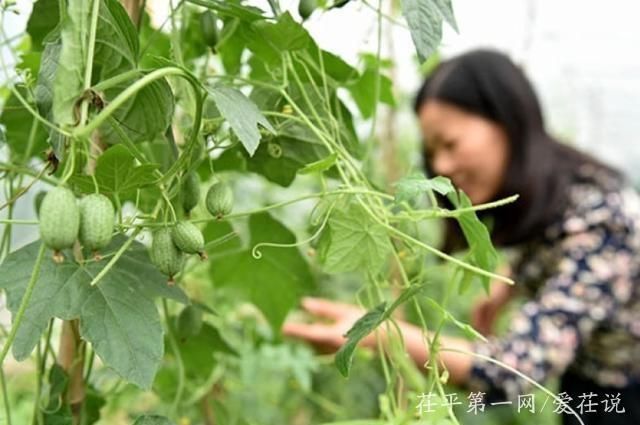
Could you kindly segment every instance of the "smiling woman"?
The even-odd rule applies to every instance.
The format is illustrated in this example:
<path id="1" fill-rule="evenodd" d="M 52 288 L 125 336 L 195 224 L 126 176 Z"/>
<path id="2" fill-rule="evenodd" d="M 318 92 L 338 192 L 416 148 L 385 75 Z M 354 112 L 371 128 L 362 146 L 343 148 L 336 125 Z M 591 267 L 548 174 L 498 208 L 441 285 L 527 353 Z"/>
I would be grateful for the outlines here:
<path id="1" fill-rule="evenodd" d="M 508 162 L 509 148 L 507 136 L 499 125 L 441 101 L 430 100 L 420 107 L 419 115 L 423 133 L 425 137 L 425 153 L 427 160 L 431 163 L 435 174 L 448 176 L 454 184 L 465 192 L 475 205 L 491 201 L 498 191 L 505 174 Z"/>
<path id="2" fill-rule="evenodd" d="M 468 194 L 474 204 L 492 201 L 519 193 L 519 201 L 499 208 L 479 211 L 479 216 L 491 222 L 491 237 L 496 245 L 515 248 L 511 266 L 516 285 L 513 290 L 496 283 L 491 297 L 474 308 L 474 327 L 489 334 L 496 314 L 517 291 L 529 298 L 511 320 L 509 332 L 501 338 L 490 336 L 488 342 L 471 343 L 460 339 L 442 337 L 439 358 L 449 371 L 451 383 L 482 393 L 489 401 L 514 400 L 531 391 L 530 383 L 513 370 L 542 383 L 559 376 L 561 400 L 574 410 L 562 407 L 563 424 L 640 424 L 640 370 L 637 361 L 640 357 L 640 273 L 636 259 L 640 253 L 640 198 L 620 173 L 594 159 L 553 139 L 546 131 L 537 97 L 523 72 L 503 54 L 488 50 L 476 50 L 441 63 L 421 87 L 415 105 L 424 138 L 424 155 L 427 174 L 445 175 Z M 287 324 L 284 333 L 302 337 L 324 347 L 339 347 L 344 341 L 342 334 L 358 315 L 351 307 L 312 298 L 303 303 L 304 308 L 317 315 L 334 319 L 334 324 Z M 419 328 L 407 323 L 399 322 L 407 352 L 420 366 L 430 359 Z M 453 220 L 447 228 L 445 248 L 450 251 L 463 247 L 463 235 Z M 603 405 L 584 416 L 583 394 L 590 394 L 591 402 Z M 475 352 L 479 357 L 463 356 L 460 351 Z M 363 345 L 376 346 L 365 338 Z M 612 409 L 613 397 L 619 403 Z"/>

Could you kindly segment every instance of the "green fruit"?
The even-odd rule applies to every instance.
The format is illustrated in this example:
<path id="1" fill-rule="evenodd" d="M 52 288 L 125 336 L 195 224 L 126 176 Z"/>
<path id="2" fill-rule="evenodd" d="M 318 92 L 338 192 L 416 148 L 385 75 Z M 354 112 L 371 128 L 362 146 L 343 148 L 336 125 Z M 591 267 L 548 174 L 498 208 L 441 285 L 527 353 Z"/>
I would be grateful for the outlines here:
<path id="1" fill-rule="evenodd" d="M 214 216 L 219 218 L 230 213 L 232 211 L 234 199 L 233 191 L 229 185 L 223 182 L 216 182 L 209 189 L 206 196 L 206 206 L 208 211 Z"/>
<path id="2" fill-rule="evenodd" d="M 152 263 L 157 266 L 162 273 L 169 276 L 169 284 L 173 283 L 173 277 L 180 272 L 182 268 L 184 257 L 182 252 L 177 248 L 172 239 L 171 230 L 168 228 L 163 228 L 154 232 L 151 247 L 150 255 Z"/>
<path id="3" fill-rule="evenodd" d="M 190 164 L 199 164 L 203 157 L 207 140 L 206 138 L 198 139 L 193 147 L 190 157 Z"/>
<path id="4" fill-rule="evenodd" d="M 111 240 L 115 223 L 115 211 L 111 202 L 106 196 L 99 194 L 92 194 L 83 198 L 80 202 L 80 229 L 79 238 L 83 246 L 92 251 L 97 251 L 107 246 Z"/>
<path id="5" fill-rule="evenodd" d="M 197 335 L 200 331 L 202 327 L 202 311 L 198 308 L 192 305 L 185 306 L 177 317 L 176 331 L 179 338 L 181 340 Z"/>
<path id="6" fill-rule="evenodd" d="M 182 203 L 184 210 L 188 213 L 198 204 L 200 196 L 200 180 L 196 172 L 191 172 L 183 177 L 182 186 Z"/>
<path id="7" fill-rule="evenodd" d="M 72 191 L 61 187 L 57 187 L 48 192 L 42 201 L 40 209 L 40 235 L 45 245 L 53 249 L 57 252 L 63 249 L 72 247 L 78 235 L 80 219 L 79 209 L 74 195 Z M 56 260 L 60 261 L 61 257 L 57 257 Z"/>
<path id="8" fill-rule="evenodd" d="M 190 254 L 200 254 L 203 258 L 207 256 L 204 252 L 204 238 L 199 228 L 191 222 L 183 221 L 177 224 L 172 230 L 173 243 L 183 252 Z"/>
<path id="9" fill-rule="evenodd" d="M 317 7 L 317 3 L 316 0 L 300 0 L 298 7 L 298 12 L 299 14 L 302 18 L 304 20 L 308 19 L 309 17 Z"/>
<path id="10" fill-rule="evenodd" d="M 217 18 L 215 14 L 209 10 L 205 10 L 200 16 L 200 22 L 203 35 L 203 40 L 208 47 L 215 51 L 215 47 L 218 42 L 219 37 L 217 25 Z"/>

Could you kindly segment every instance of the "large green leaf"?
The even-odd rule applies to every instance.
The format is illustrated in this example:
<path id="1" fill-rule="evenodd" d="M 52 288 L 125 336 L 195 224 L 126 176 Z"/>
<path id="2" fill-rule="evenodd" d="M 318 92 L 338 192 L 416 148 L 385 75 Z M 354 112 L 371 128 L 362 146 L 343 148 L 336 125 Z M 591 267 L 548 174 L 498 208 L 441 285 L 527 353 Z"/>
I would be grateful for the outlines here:
<path id="1" fill-rule="evenodd" d="M 332 212 L 327 224 L 319 241 L 318 253 L 326 271 L 330 273 L 338 273 L 356 271 L 365 271 L 375 274 L 383 267 L 392 248 L 387 231 L 383 226 L 375 222 L 366 212 L 361 205 L 354 202 L 343 208 L 337 208 Z"/>
<path id="2" fill-rule="evenodd" d="M 15 359 L 22 360 L 28 357 L 37 343 L 52 317 L 65 320 L 80 319 L 81 336 L 92 344 L 95 351 L 105 364 L 113 369 L 125 379 L 143 388 L 149 388 L 161 360 L 163 349 L 163 334 L 159 316 L 153 298 L 160 296 L 188 304 L 187 296 L 177 287 L 169 287 L 164 276 L 150 263 L 146 248 L 135 241 L 96 285 L 91 286 L 90 282 L 107 264 L 110 259 L 106 254 L 102 261 L 79 264 L 73 261 L 72 252 L 65 252 L 65 263 L 58 264 L 48 257 L 43 260 L 39 277 L 35 285 L 31 300 L 25 313 L 26 318 L 18 329 L 12 350 Z M 15 315 L 20 304 L 33 269 L 40 242 L 37 241 L 11 253 L 0 267 L 0 289 L 6 290 L 8 309 Z M 105 249 L 103 253 L 115 252 L 126 240 L 122 236 L 117 238 Z"/>
<path id="3" fill-rule="evenodd" d="M 54 121 L 53 111 L 54 93 L 55 77 L 58 67 L 58 62 L 60 57 L 61 43 L 58 30 L 54 30 L 43 41 L 44 50 L 42 54 L 35 93 L 36 102 L 39 113 L 49 121 Z M 47 129 L 49 135 L 46 141 L 53 149 L 58 159 L 63 159 L 64 147 L 64 138 L 56 131 L 52 129 Z"/>
<path id="4" fill-rule="evenodd" d="M 438 7 L 433 1 L 413 0 L 402 0 L 402 12 L 408 23 L 413 41 L 415 45 L 419 59 L 422 63 L 432 54 L 439 45 L 442 35 L 442 16 Z"/>
<path id="5" fill-rule="evenodd" d="M 94 62 L 93 83 L 100 81 L 128 70 L 136 68 L 138 62 L 139 48 L 138 33 L 125 9 L 118 0 L 103 0 L 99 13 L 95 47 Z"/>
<path id="6" fill-rule="evenodd" d="M 209 324 L 205 323 L 198 334 L 178 342 L 178 347 L 184 367 L 184 375 L 188 383 L 186 387 L 186 398 L 191 397 L 191 391 L 199 388 L 206 383 L 217 364 L 215 357 L 216 353 L 236 354 L 234 350 L 230 347 L 217 330 Z M 153 391 L 164 400 L 173 400 L 176 393 L 177 362 L 175 353 L 171 348 L 167 348 L 165 358 L 153 384 Z M 171 347 L 169 339 L 165 337 L 165 347 Z"/>
<path id="7" fill-rule="evenodd" d="M 284 187 L 288 187 L 296 177 L 298 170 L 304 168 L 306 164 L 313 163 L 327 156 L 328 150 L 322 145 L 283 136 L 278 136 L 260 144 L 252 158 L 242 148 L 233 148 L 226 151 L 213 163 L 217 171 L 230 170 L 245 170 L 257 173 L 269 180 Z"/>
<path id="8" fill-rule="evenodd" d="M 493 246 L 489 232 L 485 225 L 479 219 L 474 211 L 468 211 L 456 216 L 456 218 L 461 227 L 469 246 L 469 251 L 468 256 L 472 264 L 488 271 L 494 271 L 498 261 L 498 254 Z M 448 199 L 453 203 L 456 208 L 468 208 L 472 206 L 471 202 L 467 195 L 461 191 L 448 193 Z M 489 278 L 485 276 L 480 276 L 485 292 L 489 293 L 489 286 L 490 282 Z"/>
<path id="9" fill-rule="evenodd" d="M 162 78 L 154 81 L 144 87 L 131 97 L 121 106 L 115 110 L 112 116 L 115 122 L 108 122 L 100 127 L 101 140 L 108 144 L 115 144 L 123 142 L 118 132 L 113 126 L 117 124 L 132 142 L 137 143 L 153 140 L 163 134 L 171 123 L 174 111 L 174 95 L 166 79 Z M 104 99 L 107 103 L 112 100 L 136 80 L 132 80 L 110 88 L 104 91 Z"/>
<path id="10" fill-rule="evenodd" d="M 31 39 L 31 46 L 32 50 L 37 51 L 43 50 L 44 46 L 43 42 L 45 38 L 59 23 L 59 0 L 39 0 L 34 3 L 33 9 L 28 21 L 26 30 Z"/>
<path id="11" fill-rule="evenodd" d="M 108 149 L 98 158 L 94 175 L 101 193 L 112 197 L 113 198 L 117 197 L 122 200 L 130 198 L 134 196 L 136 190 L 152 184 L 156 179 L 153 173 L 158 167 L 156 164 L 148 164 L 136 165 L 134 157 L 124 145 L 117 145 Z M 91 193 L 95 191 L 93 180 L 90 176 L 76 176 L 71 180 L 79 190 L 86 193 Z"/>
<path id="12" fill-rule="evenodd" d="M 245 48 L 245 42 L 240 33 L 237 29 L 240 24 L 239 19 L 236 18 L 232 19 L 226 19 L 221 34 L 220 41 L 216 47 L 225 70 L 227 74 L 231 75 L 240 73 L 242 54 Z"/>
<path id="13" fill-rule="evenodd" d="M 60 35 L 62 46 L 59 54 L 53 87 L 53 116 L 56 123 L 70 125 L 76 123 L 75 108 L 77 99 L 81 96 L 85 82 L 84 77 L 89 47 L 90 27 L 93 2 L 84 0 L 68 0 L 65 13 L 62 17 Z M 93 81 L 99 81 L 136 67 L 139 47 L 137 33 L 122 5 L 116 0 L 106 0 L 100 4 L 94 49 Z"/>
<path id="14" fill-rule="evenodd" d="M 278 19 L 274 24 L 266 21 L 259 21 L 254 23 L 254 27 L 257 31 L 258 35 L 268 42 L 272 47 L 279 51 L 292 51 L 304 49 L 311 41 L 311 37 L 301 24 L 293 20 L 293 19 L 288 11 L 278 17 Z"/>
<path id="15" fill-rule="evenodd" d="M 362 114 L 364 118 L 370 118 L 373 114 L 376 105 L 378 101 L 391 105 L 395 105 L 395 100 L 392 89 L 392 83 L 388 76 L 383 75 L 379 75 L 379 88 L 378 99 L 375 99 L 375 89 L 377 76 L 375 69 L 366 69 L 360 78 L 354 82 L 348 85 L 349 90 Z"/>
<path id="16" fill-rule="evenodd" d="M 57 60 L 53 61 L 56 65 L 55 77 L 51 86 L 53 94 L 53 118 L 58 123 L 71 125 L 75 123 L 74 108 L 76 100 L 80 95 L 84 84 L 84 76 L 88 51 L 89 35 L 89 24 L 91 17 L 92 2 L 80 0 L 69 0 L 66 11 L 61 17 L 61 27 L 60 31 L 61 45 Z"/>
<path id="17" fill-rule="evenodd" d="M 360 74 L 357 70 L 341 58 L 333 53 L 320 49 L 314 41 L 312 41 L 307 49 L 302 55 L 307 55 L 306 58 L 316 64 L 319 70 L 324 70 L 324 76 L 329 78 L 330 83 L 332 79 L 337 85 L 343 85 L 358 78 Z"/>
<path id="18" fill-rule="evenodd" d="M 289 310 L 294 307 L 302 294 L 308 292 L 314 280 L 307 263 L 296 247 L 259 247 L 262 257 L 257 259 L 252 256 L 252 249 L 256 244 L 264 242 L 286 244 L 295 243 L 295 236 L 284 226 L 266 213 L 251 215 L 249 220 L 250 240 L 249 248 L 242 251 L 232 250 L 215 256 L 211 262 L 211 275 L 215 286 L 233 287 L 261 310 L 274 330 L 279 330 Z"/>
<path id="19" fill-rule="evenodd" d="M 248 153 L 252 156 L 255 152 L 258 146 L 260 139 L 258 124 L 275 134 L 275 131 L 271 124 L 262 114 L 255 104 L 240 91 L 229 87 L 219 86 L 208 90 L 222 116 L 226 119 Z"/>
<path id="20" fill-rule="evenodd" d="M 450 0 L 434 0 L 433 3 L 445 21 L 457 32 L 458 30 L 457 23 L 455 18 L 452 4 Z"/>

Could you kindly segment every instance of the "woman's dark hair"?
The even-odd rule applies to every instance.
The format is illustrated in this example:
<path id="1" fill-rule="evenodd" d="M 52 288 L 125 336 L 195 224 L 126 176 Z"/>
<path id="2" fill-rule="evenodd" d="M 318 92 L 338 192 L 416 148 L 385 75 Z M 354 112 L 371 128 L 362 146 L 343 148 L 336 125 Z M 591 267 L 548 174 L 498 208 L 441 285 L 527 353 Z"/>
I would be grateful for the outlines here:
<path id="1" fill-rule="evenodd" d="M 577 177 L 579 168 L 586 164 L 619 178 L 619 173 L 589 156 L 557 141 L 546 132 L 540 105 L 532 86 L 523 72 L 506 55 L 492 50 L 481 49 L 471 51 L 441 63 L 424 82 L 416 98 L 414 107 L 416 114 L 429 99 L 444 102 L 488 119 L 502 126 L 508 137 L 510 157 L 503 184 L 493 198 L 498 199 L 515 194 L 521 195 L 516 202 L 494 209 L 483 211 L 480 215 L 481 219 L 489 218 L 492 223 L 492 238 L 495 245 L 504 246 L 517 244 L 540 236 L 546 227 L 559 219 L 567 207 L 568 188 Z M 443 248 L 447 251 L 461 248 L 463 239 L 457 226 L 449 220 Z M 427 175 L 434 174 L 425 151 L 424 154 Z"/>

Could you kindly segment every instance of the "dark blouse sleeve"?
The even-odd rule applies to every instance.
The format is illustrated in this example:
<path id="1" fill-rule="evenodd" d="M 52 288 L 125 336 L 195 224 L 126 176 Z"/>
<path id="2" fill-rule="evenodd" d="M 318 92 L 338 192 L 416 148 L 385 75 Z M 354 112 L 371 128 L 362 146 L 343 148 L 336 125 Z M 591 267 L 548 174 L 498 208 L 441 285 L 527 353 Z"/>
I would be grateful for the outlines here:
<path id="1" fill-rule="evenodd" d="M 580 345 L 586 343 L 595 328 L 610 318 L 618 306 L 630 297 L 631 287 L 630 275 L 633 262 L 633 250 L 628 244 L 626 227 L 613 224 L 618 222 L 614 210 L 590 216 L 573 217 L 564 223 L 563 233 L 554 248 L 558 261 L 554 272 L 542 285 L 534 298 L 524 303 L 512 319 L 508 333 L 503 338 L 490 338 L 488 342 L 473 342 L 472 351 L 493 358 L 541 383 L 548 378 L 560 375 L 572 362 Z M 474 357 L 467 390 L 484 392 L 487 400 L 517 400 L 518 395 L 531 393 L 532 387 L 527 381 L 499 365 Z"/>

